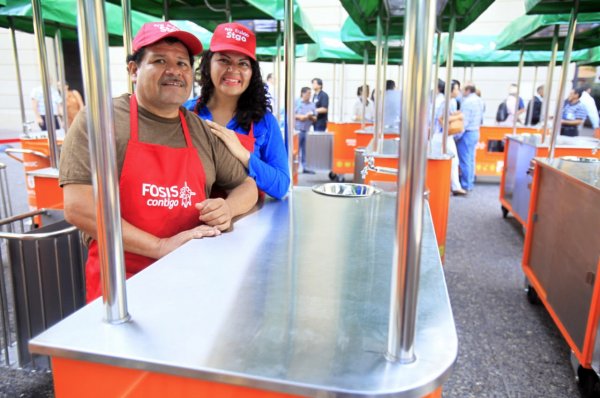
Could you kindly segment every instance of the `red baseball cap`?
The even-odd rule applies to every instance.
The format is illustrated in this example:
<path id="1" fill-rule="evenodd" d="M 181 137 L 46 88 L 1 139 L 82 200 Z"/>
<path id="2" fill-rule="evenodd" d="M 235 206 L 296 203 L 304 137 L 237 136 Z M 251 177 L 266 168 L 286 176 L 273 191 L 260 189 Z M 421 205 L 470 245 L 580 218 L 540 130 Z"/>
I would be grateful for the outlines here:
<path id="1" fill-rule="evenodd" d="M 210 49 L 212 52 L 235 51 L 243 54 L 255 60 L 256 60 L 256 37 L 254 33 L 244 25 L 237 23 L 225 23 L 217 26 L 213 34 L 210 45 Z"/>
<path id="2" fill-rule="evenodd" d="M 173 37 L 181 41 L 194 56 L 202 52 L 203 48 L 199 39 L 191 33 L 184 31 L 167 21 L 165 22 L 152 22 L 146 23 L 140 28 L 133 41 L 133 51 L 137 51 L 143 47 L 153 44 L 168 37 Z"/>

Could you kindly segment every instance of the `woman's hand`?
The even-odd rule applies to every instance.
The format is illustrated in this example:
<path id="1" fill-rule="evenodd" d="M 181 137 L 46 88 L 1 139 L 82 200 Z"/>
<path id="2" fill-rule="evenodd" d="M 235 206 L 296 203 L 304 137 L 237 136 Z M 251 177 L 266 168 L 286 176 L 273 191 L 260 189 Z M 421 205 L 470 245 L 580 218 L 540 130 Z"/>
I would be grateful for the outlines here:
<path id="1" fill-rule="evenodd" d="M 216 135 L 227 147 L 233 155 L 235 157 L 241 161 L 243 165 L 247 168 L 249 167 L 250 152 L 242 146 L 235 132 L 214 122 L 209 120 L 205 120 L 209 126 L 212 133 Z"/>

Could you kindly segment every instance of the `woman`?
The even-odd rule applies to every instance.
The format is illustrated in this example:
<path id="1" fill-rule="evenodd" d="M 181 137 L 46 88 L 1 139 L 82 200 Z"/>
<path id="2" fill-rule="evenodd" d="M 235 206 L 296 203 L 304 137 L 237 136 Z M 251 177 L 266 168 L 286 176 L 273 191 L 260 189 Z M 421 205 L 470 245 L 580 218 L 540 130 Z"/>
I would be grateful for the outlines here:
<path id="1" fill-rule="evenodd" d="M 363 86 L 366 88 L 364 96 L 363 93 L 363 87 L 362 85 L 357 88 L 357 98 L 353 106 L 353 112 L 352 121 L 363 121 L 363 106 L 364 108 L 364 122 L 373 122 L 374 118 L 374 109 L 373 102 L 369 98 L 369 85 Z M 366 101 L 366 106 L 362 104 Z"/>
<path id="2" fill-rule="evenodd" d="M 184 105 L 187 109 L 192 110 L 208 123 L 213 133 L 223 141 L 234 156 L 239 159 L 248 171 L 248 175 L 254 179 L 259 189 L 277 199 L 283 198 L 288 191 L 290 183 L 288 160 L 281 133 L 276 119 L 272 114 L 266 87 L 263 82 L 255 53 L 256 47 L 255 34 L 239 23 L 226 23 L 217 26 L 213 35 L 209 50 L 204 53 L 199 67 L 201 92 L 198 98 L 187 101 Z"/>

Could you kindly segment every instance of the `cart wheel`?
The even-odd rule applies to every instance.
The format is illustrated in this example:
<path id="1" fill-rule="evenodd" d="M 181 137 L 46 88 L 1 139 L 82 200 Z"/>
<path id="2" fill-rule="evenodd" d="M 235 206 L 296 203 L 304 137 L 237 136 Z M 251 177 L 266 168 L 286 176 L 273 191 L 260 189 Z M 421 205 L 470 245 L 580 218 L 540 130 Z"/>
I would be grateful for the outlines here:
<path id="1" fill-rule="evenodd" d="M 600 380 L 598 376 L 594 370 L 585 368 L 579 365 L 577 372 L 579 390 L 583 398 L 596 398 L 600 397 Z"/>
<path id="2" fill-rule="evenodd" d="M 526 292 L 529 303 L 533 305 L 537 305 L 541 304 L 541 301 L 537 293 L 534 288 L 530 285 L 527 285 Z"/>
<path id="3" fill-rule="evenodd" d="M 330 180 L 332 181 L 336 180 L 336 178 L 338 175 L 332 171 L 330 171 L 328 175 Z"/>
<path id="4" fill-rule="evenodd" d="M 507 208 L 503 206 L 501 206 L 501 207 L 503 218 L 507 218 L 509 212 Z"/>
<path id="5" fill-rule="evenodd" d="M 337 182 L 345 182 L 345 176 L 343 175 L 336 175 L 335 180 Z"/>

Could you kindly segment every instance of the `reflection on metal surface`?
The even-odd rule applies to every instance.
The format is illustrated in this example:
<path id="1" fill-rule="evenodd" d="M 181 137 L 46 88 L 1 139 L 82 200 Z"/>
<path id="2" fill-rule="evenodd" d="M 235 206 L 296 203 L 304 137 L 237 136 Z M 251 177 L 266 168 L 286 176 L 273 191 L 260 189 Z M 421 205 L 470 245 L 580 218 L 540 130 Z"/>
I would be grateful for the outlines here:
<path id="1" fill-rule="evenodd" d="M 568 161 L 584 163 L 593 163 L 600 162 L 600 159 L 592 157 L 576 156 L 564 156 L 560 158 L 560 159 Z"/>
<path id="2" fill-rule="evenodd" d="M 348 183 L 325 183 L 327 184 L 316 185 L 312 187 L 312 190 L 317 193 L 331 196 L 350 197 L 366 197 L 381 192 L 380 190 L 369 185 Z"/>

